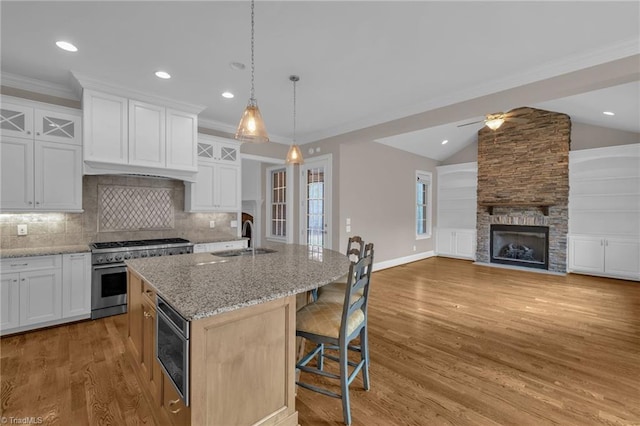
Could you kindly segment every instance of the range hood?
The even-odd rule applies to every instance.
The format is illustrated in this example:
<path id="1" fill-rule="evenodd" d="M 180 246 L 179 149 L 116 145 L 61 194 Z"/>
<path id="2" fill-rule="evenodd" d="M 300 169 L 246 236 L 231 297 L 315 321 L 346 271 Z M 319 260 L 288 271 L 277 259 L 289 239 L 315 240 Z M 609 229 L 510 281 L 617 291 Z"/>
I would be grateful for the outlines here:
<path id="1" fill-rule="evenodd" d="M 183 171 L 172 169 L 158 168 L 135 165 L 106 163 L 94 161 L 90 161 L 84 160 L 83 175 L 124 175 L 144 177 L 164 178 L 180 180 L 187 182 L 196 182 L 197 171 Z"/>

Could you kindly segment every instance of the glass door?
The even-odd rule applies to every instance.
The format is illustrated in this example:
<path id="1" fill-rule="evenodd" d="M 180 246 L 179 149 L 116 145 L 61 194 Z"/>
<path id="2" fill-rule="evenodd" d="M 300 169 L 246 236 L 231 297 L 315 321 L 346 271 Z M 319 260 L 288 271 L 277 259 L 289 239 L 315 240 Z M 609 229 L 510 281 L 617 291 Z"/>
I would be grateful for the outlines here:
<path id="1" fill-rule="evenodd" d="M 326 156 L 307 160 L 302 167 L 301 186 L 300 184 L 302 205 L 300 222 L 302 234 L 301 243 L 306 244 L 312 247 L 320 247 L 331 248 L 331 231 L 330 227 L 331 215 L 331 181 L 330 177 L 331 173 L 331 158 Z"/>

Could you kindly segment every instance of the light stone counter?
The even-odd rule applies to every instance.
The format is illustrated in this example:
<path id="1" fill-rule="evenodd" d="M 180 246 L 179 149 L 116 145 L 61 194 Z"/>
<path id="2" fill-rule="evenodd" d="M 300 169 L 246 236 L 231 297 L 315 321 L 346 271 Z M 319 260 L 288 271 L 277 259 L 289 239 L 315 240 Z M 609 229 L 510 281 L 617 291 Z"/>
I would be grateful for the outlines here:
<path id="1" fill-rule="evenodd" d="M 245 307 L 258 304 L 303 292 L 325 285 L 347 273 L 350 263 L 345 255 L 332 250 L 314 248 L 312 251 L 308 246 L 285 244 L 271 244 L 267 247 L 277 250 L 275 253 L 222 257 L 209 253 L 203 253 L 130 260 L 125 263 L 154 287 L 161 296 L 188 320 L 196 320 Z"/>
<path id="2" fill-rule="evenodd" d="M 8 258 L 27 257 L 40 256 L 64 254 L 75 253 L 90 252 L 90 249 L 88 245 L 69 245 L 67 246 L 56 246 L 33 248 L 27 248 L 5 249 L 0 250 L 0 258 Z"/>

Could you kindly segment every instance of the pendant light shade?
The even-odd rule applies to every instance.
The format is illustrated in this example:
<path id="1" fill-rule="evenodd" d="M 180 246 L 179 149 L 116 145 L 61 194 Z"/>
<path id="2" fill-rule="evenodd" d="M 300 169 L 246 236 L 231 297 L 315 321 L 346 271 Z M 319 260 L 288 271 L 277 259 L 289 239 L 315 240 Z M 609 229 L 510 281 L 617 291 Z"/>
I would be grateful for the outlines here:
<path id="1" fill-rule="evenodd" d="M 296 164 L 300 165 L 304 164 L 304 159 L 303 159 L 301 151 L 298 145 L 294 144 L 292 144 L 288 152 L 286 159 L 286 164 Z"/>
<path id="2" fill-rule="evenodd" d="M 299 147 L 296 143 L 296 82 L 299 81 L 299 76 L 295 75 L 291 75 L 289 78 L 293 85 L 293 142 L 288 152 L 285 162 L 288 164 L 295 164 L 300 165 L 304 164 L 304 160 L 301 151 Z"/>
<path id="3" fill-rule="evenodd" d="M 263 119 L 258 107 L 255 97 L 254 78 L 255 65 L 254 64 L 254 0 L 251 3 L 251 89 L 249 102 L 242 116 L 235 134 L 235 139 L 244 142 L 261 143 L 270 141 L 269 139 Z"/>
<path id="4" fill-rule="evenodd" d="M 245 142 L 259 143 L 268 142 L 269 140 L 263 120 L 255 99 L 250 99 L 249 103 L 246 108 L 242 116 L 235 135 L 235 139 Z"/>

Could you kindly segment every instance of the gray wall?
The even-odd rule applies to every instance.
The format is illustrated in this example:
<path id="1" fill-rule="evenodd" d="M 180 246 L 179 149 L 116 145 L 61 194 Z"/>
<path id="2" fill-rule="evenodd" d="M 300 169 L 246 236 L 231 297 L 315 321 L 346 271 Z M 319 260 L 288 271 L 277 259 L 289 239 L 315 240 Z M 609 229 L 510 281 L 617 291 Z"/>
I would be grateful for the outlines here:
<path id="1" fill-rule="evenodd" d="M 640 133 L 630 132 L 597 126 L 582 123 L 572 122 L 571 143 L 571 151 L 630 144 L 640 143 Z"/>
<path id="2" fill-rule="evenodd" d="M 377 143 L 368 141 L 341 145 L 339 161 L 334 161 L 334 165 L 339 165 L 340 172 L 339 211 L 339 219 L 334 224 L 334 228 L 338 228 L 339 250 L 344 252 L 349 236 L 360 235 L 364 240 L 375 244 L 375 263 L 435 250 L 436 204 L 436 161 Z M 432 214 L 433 222 L 432 237 L 428 239 L 416 240 L 415 233 L 415 170 L 429 171 L 433 173 L 432 203 Z M 351 218 L 351 232 L 347 233 L 345 229 L 346 218 Z M 415 253 L 412 246 L 416 246 Z"/>

